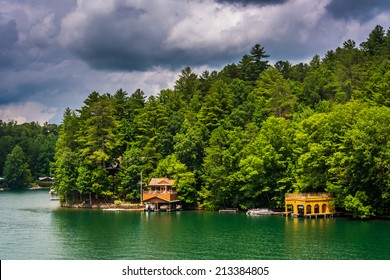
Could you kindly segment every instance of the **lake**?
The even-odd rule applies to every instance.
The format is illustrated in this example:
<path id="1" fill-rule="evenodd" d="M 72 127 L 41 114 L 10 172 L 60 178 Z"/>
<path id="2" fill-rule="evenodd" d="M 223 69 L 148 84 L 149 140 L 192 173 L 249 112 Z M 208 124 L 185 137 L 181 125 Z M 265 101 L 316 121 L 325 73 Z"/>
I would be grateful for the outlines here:
<path id="1" fill-rule="evenodd" d="M 390 221 L 383 220 L 358 221 L 345 218 L 310 219 L 279 216 L 263 216 L 253 217 L 240 213 L 234 214 L 203 211 L 186 211 L 167 213 L 116 212 L 97 210 L 63 209 L 59 207 L 58 201 L 51 201 L 46 189 L 33 191 L 0 191 L 0 259 L 5 260 L 56 259 L 97 260 L 154 259 L 152 260 L 177 259 L 216 260 L 220 259 L 309 260 L 337 260 L 342 259 L 373 260 L 390 260 Z"/>

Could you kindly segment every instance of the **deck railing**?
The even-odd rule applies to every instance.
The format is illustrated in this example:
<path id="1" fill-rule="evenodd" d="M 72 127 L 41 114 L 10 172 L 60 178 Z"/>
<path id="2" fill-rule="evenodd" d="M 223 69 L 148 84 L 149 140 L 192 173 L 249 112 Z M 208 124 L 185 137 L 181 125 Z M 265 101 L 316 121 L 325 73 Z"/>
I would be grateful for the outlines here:
<path id="1" fill-rule="evenodd" d="M 146 194 L 177 194 L 177 192 L 175 191 L 165 191 L 163 190 L 164 191 L 153 190 L 155 191 L 147 190 L 145 191 L 144 189 L 143 193 Z"/>
<path id="2" fill-rule="evenodd" d="M 146 200 L 151 198 L 156 197 L 169 201 L 178 200 L 178 194 L 177 192 L 169 191 L 166 192 L 162 191 L 146 191 L 144 192 L 143 193 L 143 200 Z"/>
<path id="3" fill-rule="evenodd" d="M 289 193 L 291 194 L 285 194 L 285 199 L 292 200 L 305 199 L 310 198 L 314 199 L 316 198 L 329 199 L 333 197 L 328 193 L 303 193 L 293 194 Z"/>

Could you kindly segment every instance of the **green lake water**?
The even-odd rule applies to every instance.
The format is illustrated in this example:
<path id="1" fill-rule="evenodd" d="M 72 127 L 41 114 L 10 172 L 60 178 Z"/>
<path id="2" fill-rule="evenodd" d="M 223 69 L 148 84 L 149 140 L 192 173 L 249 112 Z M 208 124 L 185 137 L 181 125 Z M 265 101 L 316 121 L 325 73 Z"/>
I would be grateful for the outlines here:
<path id="1" fill-rule="evenodd" d="M 50 197 L 46 190 L 38 191 L 0 191 L 0 259 L 26 260 L 31 259 L 93 259 L 121 260 L 127 259 L 234 259 L 309 260 L 313 259 L 326 260 L 352 259 L 365 260 L 390 260 L 390 220 L 358 221 L 344 218 L 308 219 L 277 216 L 250 217 L 243 213 L 233 214 L 202 211 L 188 211 L 165 213 L 114 212 L 97 210 L 63 209 L 58 207 L 58 201 L 50 201 Z"/>

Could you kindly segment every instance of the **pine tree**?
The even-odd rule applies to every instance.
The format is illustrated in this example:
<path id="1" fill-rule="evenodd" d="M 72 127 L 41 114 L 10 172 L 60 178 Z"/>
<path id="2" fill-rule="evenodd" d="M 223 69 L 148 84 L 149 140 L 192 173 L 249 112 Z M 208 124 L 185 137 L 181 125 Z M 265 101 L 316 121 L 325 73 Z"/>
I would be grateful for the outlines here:
<path id="1" fill-rule="evenodd" d="M 24 188 L 28 186 L 32 179 L 31 173 L 27 163 L 25 155 L 21 147 L 16 145 L 10 154 L 8 154 L 4 169 L 4 182 L 6 186 L 12 189 Z"/>

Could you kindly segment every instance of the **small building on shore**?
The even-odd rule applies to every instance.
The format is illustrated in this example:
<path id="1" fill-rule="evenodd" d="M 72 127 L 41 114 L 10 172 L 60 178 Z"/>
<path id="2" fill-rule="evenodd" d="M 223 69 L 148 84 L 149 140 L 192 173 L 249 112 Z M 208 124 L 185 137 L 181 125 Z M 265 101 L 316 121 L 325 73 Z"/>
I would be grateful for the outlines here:
<path id="1" fill-rule="evenodd" d="M 41 182 L 54 182 L 54 177 L 40 177 L 37 179 Z"/>
<path id="2" fill-rule="evenodd" d="M 178 194 L 175 185 L 175 181 L 171 179 L 165 178 L 152 178 L 148 186 L 143 189 L 142 200 L 146 205 L 146 210 L 161 211 L 161 210 L 168 211 L 175 210 L 176 206 L 180 204 L 180 200 L 178 198 Z"/>
<path id="3" fill-rule="evenodd" d="M 328 193 L 299 193 L 295 194 L 285 194 L 285 206 L 286 214 L 290 213 L 294 216 L 313 217 L 324 216 L 322 217 L 333 216 L 334 212 L 333 200 L 332 196 Z"/>

